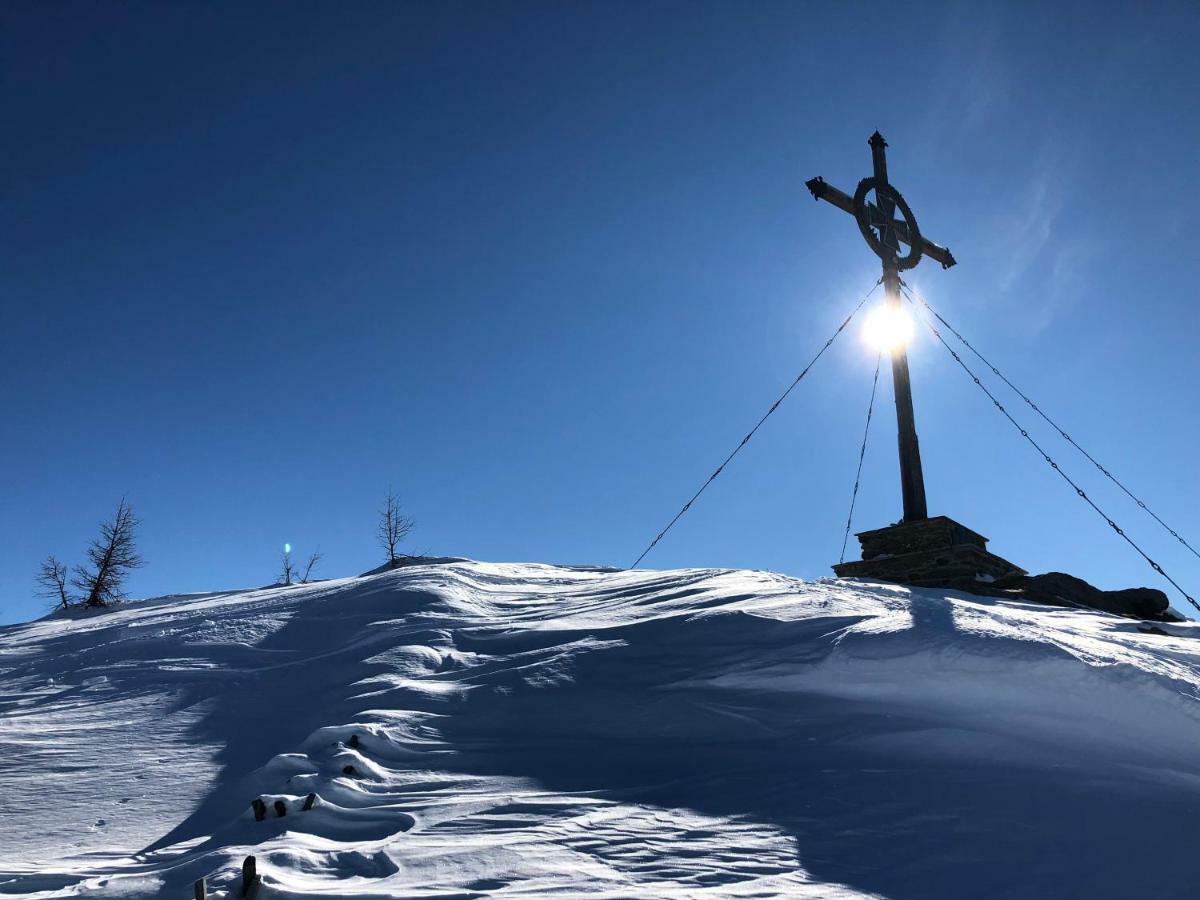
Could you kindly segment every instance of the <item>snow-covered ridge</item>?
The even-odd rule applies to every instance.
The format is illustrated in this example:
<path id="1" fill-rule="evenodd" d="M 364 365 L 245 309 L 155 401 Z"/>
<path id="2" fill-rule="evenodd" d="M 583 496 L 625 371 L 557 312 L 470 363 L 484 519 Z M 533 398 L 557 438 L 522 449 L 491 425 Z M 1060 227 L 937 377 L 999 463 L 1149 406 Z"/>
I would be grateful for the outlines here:
<path id="1" fill-rule="evenodd" d="M 238 896 L 240 860 L 256 854 L 266 897 L 739 897 L 1191 897 L 1194 818 L 1200 809 L 1200 625 L 1158 626 L 1164 635 L 1103 614 L 848 582 L 809 583 L 764 572 L 696 570 L 649 572 L 457 562 L 303 586 L 146 600 L 99 615 L 50 618 L 0 630 L 0 895 L 189 897 L 193 880 L 206 875 L 211 896 Z M 249 808 L 256 797 L 272 809 L 260 823 Z"/>

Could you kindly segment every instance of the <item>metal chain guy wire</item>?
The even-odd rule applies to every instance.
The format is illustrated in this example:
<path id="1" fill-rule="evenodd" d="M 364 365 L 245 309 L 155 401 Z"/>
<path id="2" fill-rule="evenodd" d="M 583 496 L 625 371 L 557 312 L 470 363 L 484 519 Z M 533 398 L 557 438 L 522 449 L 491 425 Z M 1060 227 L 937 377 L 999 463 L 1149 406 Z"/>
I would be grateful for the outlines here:
<path id="1" fill-rule="evenodd" d="M 877 357 L 876 365 L 861 447 L 848 515 L 839 559 L 839 563 L 844 562 L 846 549 L 851 529 L 851 525 L 861 478 L 862 470 L 877 390 L 882 357 L 884 353 L 880 352 Z"/>
<path id="2" fill-rule="evenodd" d="M 812 359 L 762 417 L 671 520 L 658 534 L 629 568 L 636 568 L 649 552 L 654 548 L 676 523 L 692 506 L 699 497 L 749 441 L 759 429 L 789 395 L 847 326 L 883 282 L 880 278 L 864 296 Z"/>
<path id="3" fill-rule="evenodd" d="M 1028 396 L 1015 385 L 972 345 L 951 325 L 918 293 L 914 291 L 914 295 L 919 302 L 968 349 L 1011 389 L 1036 413 L 1052 427 L 1066 441 L 1074 447 L 1106 477 L 1165 529 L 1173 537 L 1199 559 L 1200 554 L 1188 541 L 1156 514 L 1153 510 L 1114 475 L 1083 448 L 1062 428 L 1053 420 Z"/>
<path id="4" fill-rule="evenodd" d="M 1058 475 L 1065 480 L 1090 507 L 1158 573 L 1165 579 L 1196 609 L 1200 611 L 1200 603 L 1185 590 L 1154 560 L 1110 517 L 1061 468 L 1015 419 L 945 339 L 929 317 L 920 314 L 916 301 L 906 286 L 902 285 L 903 293 L 924 323 L 959 365 L 1028 443 L 1035 449 Z"/>

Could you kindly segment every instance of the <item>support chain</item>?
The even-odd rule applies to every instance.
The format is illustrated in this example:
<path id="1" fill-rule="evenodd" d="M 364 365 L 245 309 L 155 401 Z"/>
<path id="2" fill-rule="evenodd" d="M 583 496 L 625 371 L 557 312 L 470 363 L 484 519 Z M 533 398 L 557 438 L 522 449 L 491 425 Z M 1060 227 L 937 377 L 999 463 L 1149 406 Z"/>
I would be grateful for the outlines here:
<path id="1" fill-rule="evenodd" d="M 1099 507 L 1075 481 L 1070 478 L 1025 429 L 1014 418 L 949 344 L 927 315 L 919 317 L 959 365 L 1028 443 L 1035 448 L 1051 468 L 1073 488 L 1078 496 L 1082 499 L 1124 540 L 1159 574 L 1165 579 L 1196 609 L 1200 611 L 1200 603 L 1183 589 L 1159 564 L 1145 553 L 1137 543 L 1132 540 L 1120 526 Z M 909 290 L 902 286 L 902 292 L 916 311 L 917 305 Z"/>
<path id="2" fill-rule="evenodd" d="M 853 515 L 860 485 L 861 475 L 876 395 L 883 352 L 879 352 L 877 359 L 872 388 L 857 468 L 844 535 L 843 542 L 839 558 L 839 563 L 844 562 L 847 543 L 850 534 Z"/>
<path id="3" fill-rule="evenodd" d="M 807 365 L 728 456 L 708 478 L 668 524 L 651 542 L 630 568 L 636 568 L 645 557 L 660 541 L 674 525 L 691 507 L 699 497 L 750 440 L 758 430 L 775 411 L 827 350 L 874 293 L 882 282 L 882 277 L 869 290 Z"/>
<path id="4" fill-rule="evenodd" d="M 1004 375 L 951 325 L 919 294 L 914 291 L 914 295 L 919 302 L 968 349 L 1011 389 L 1036 413 L 1052 427 L 1066 441 L 1074 447 L 1102 474 L 1111 481 L 1170 534 L 1200 560 L 1200 553 L 1188 541 L 1156 514 L 1153 510 L 1083 448 L 1062 428 L 1043 411 L 1039 406 Z M 906 288 L 911 289 L 905 282 L 901 283 Z"/>

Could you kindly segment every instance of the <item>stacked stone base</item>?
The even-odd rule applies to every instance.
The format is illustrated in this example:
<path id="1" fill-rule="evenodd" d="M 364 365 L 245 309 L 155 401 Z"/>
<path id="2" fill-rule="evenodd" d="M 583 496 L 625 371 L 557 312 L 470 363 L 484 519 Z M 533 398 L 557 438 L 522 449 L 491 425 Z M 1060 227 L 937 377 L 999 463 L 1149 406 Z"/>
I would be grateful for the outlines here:
<path id="1" fill-rule="evenodd" d="M 862 532 L 857 535 L 862 547 L 863 560 L 833 565 L 834 572 L 841 577 L 871 578 L 918 586 L 937 587 L 956 585 L 966 581 L 992 582 L 1001 579 L 1027 575 L 1025 570 L 986 550 L 988 539 L 944 515 L 917 521 L 903 522 L 885 528 Z"/>
<path id="2" fill-rule="evenodd" d="M 1083 606 L 1129 617 L 1166 621 L 1180 620 L 1170 610 L 1165 593 L 1148 587 L 1105 592 L 1078 578 L 1059 572 L 1030 576 L 1024 569 L 986 550 L 987 539 L 946 516 L 911 522 L 906 522 L 858 534 L 864 558 L 832 566 L 838 577 L 855 577 L 921 587 L 949 588 L 984 596 L 1068 606 Z"/>
<path id="3" fill-rule="evenodd" d="M 960 545 L 933 550 L 924 550 L 839 564 L 833 567 L 838 577 L 862 577 L 926 587 L 947 587 L 967 581 L 988 582 L 1027 574 L 1010 562 L 987 551 L 971 545 Z"/>

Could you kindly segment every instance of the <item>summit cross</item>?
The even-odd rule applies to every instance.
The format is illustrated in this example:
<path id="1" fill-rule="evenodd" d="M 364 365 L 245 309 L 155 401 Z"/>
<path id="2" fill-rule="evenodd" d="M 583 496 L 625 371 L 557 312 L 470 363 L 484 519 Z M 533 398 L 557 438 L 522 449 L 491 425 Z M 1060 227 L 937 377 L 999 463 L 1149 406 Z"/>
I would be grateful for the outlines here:
<path id="1" fill-rule="evenodd" d="M 898 311 L 901 305 L 899 271 L 914 267 L 924 255 L 936 260 L 946 269 L 957 262 L 948 249 L 933 243 L 922 236 L 910 208 L 900 193 L 889 183 L 885 150 L 888 144 L 877 130 L 868 141 L 872 151 L 873 176 L 861 180 L 852 198 L 826 182 L 819 176 L 805 183 L 816 200 L 824 200 L 853 215 L 866 242 L 881 259 L 886 300 L 891 309 Z M 922 521 L 928 518 L 921 460 L 915 424 L 909 369 L 905 347 L 901 345 L 891 350 L 892 370 L 898 429 L 898 438 L 904 522 Z M 901 256 L 901 243 L 908 246 L 908 253 Z"/>

